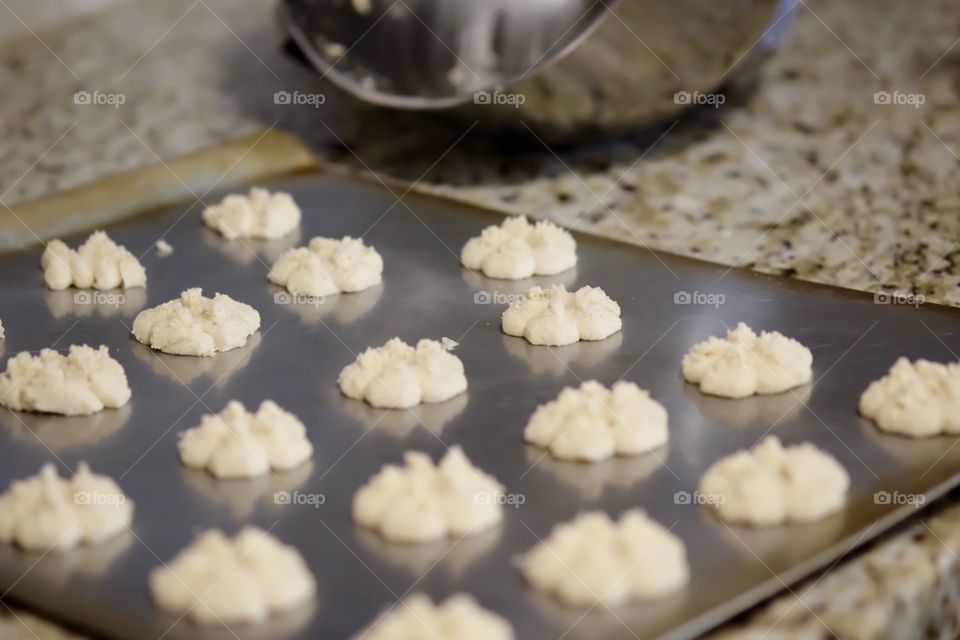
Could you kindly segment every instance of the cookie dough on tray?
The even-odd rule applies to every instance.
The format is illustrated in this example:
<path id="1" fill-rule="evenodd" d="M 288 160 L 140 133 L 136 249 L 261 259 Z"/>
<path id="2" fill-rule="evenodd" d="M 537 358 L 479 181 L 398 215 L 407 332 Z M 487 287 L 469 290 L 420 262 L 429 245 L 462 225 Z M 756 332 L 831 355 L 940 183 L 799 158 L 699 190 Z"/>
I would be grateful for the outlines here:
<path id="1" fill-rule="evenodd" d="M 819 520 L 840 509 L 844 504 L 850 482 L 848 473 L 833 457 L 809 443 L 784 447 L 776 436 L 768 436 L 750 451 L 740 451 L 718 461 L 707 470 L 701 481 L 699 490 L 705 504 L 716 508 L 719 516 L 728 522 L 759 526 L 774 526 L 790 523 L 804 523 Z"/>
<path id="2" fill-rule="evenodd" d="M 875 422 L 881 431 L 912 437 L 928 437 L 943 434 L 960 434 L 960 363 L 942 364 L 920 359 L 912 364 L 907 358 L 899 358 L 891 368 L 887 375 L 871 383 L 861 396 L 859 406 L 860 413 Z"/>
<path id="3" fill-rule="evenodd" d="M 683 375 L 688 382 L 698 385 L 702 393 L 731 398 L 742 398 L 757 394 L 776 394 L 810 382 L 812 375 L 812 352 L 800 343 L 777 332 L 763 332 L 758 336 L 749 326 L 741 322 L 723 338 L 712 337 L 693 346 L 682 360 Z"/>
<path id="4" fill-rule="evenodd" d="M 419 543 L 440 539 L 478 533 L 500 522 L 502 518 L 502 504 L 503 487 L 491 476 L 472 465 L 458 445 L 450 448 L 438 465 L 426 454 L 421 452 L 406 452 L 403 465 L 388 464 L 356 492 L 353 502 L 353 519 L 360 525 L 374 530 L 387 540 L 405 543 Z"/>
<path id="5" fill-rule="evenodd" d="M 0 405 L 19 411 L 31 411 L 67 415 L 89 415 L 107 408 L 119 408 L 129 401 L 131 393 L 123 367 L 111 357 L 106 345 L 95 349 L 86 345 L 72 345 L 66 355 L 50 349 L 44 349 L 36 356 L 23 351 L 8 360 L 6 369 L 0 376 Z"/>
<path id="6" fill-rule="evenodd" d="M 105 476 L 93 474 L 86 463 L 81 462 L 72 478 L 60 478 L 53 463 L 46 463 L 37 475 L 13 483 L 10 489 L 0 496 L 0 543 L 16 545 L 26 549 L 64 551 L 79 546 L 99 543 L 129 527 L 132 520 L 133 504 L 113 480 Z"/>
<path id="7" fill-rule="evenodd" d="M 176 355 L 209 356 L 243 346 L 247 340 L 260 326 L 260 315 L 253 307 L 236 301 L 224 294 L 218 293 L 211 299 L 203 296 L 201 288 L 192 288 L 183 292 L 179 298 L 140 312 L 133 322 L 132 333 L 138 341 L 160 351 Z"/>
<path id="8" fill-rule="evenodd" d="M 282 237 L 299 226 L 301 218 L 301 211 L 290 194 L 283 192 L 272 193 L 263 188 L 252 187 L 248 195 L 236 194 L 227 195 L 221 202 L 207 207 L 201 215 L 205 225 L 228 239 L 249 238 L 270 239 Z"/>
<path id="9" fill-rule="evenodd" d="M 323 296 L 349 292 L 358 292 L 379 284 L 382 280 L 383 260 L 375 248 L 366 246 L 362 240 L 347 236 L 341 239 L 318 237 L 311 239 L 308 246 L 291 249 L 282 254 L 274 264 L 268 275 L 270 281 L 285 288 L 293 294 L 311 296 Z"/>
<path id="10" fill-rule="evenodd" d="M 255 624 L 302 606 L 313 597 L 316 589 L 315 580 L 299 552 L 294 548 L 280 542 L 270 534 L 254 527 L 246 527 L 231 540 L 218 530 L 207 530 L 165 566 L 154 569 L 150 576 L 150 590 L 157 607 L 176 616 L 183 616 L 201 625 Z"/>
<path id="11" fill-rule="evenodd" d="M 368 627 L 355 636 L 353 640 L 513 640 L 514 636 L 512 628 L 506 620 L 480 607 L 471 596 L 464 594 L 454 594 L 441 604 L 434 604 L 427 595 L 415 594 L 395 605 Z"/>
<path id="12" fill-rule="evenodd" d="M 581 340 L 602 340 L 620 331 L 622 327 L 619 305 L 600 288 L 585 286 L 574 292 L 568 292 L 563 285 L 555 285 L 546 289 L 536 286 L 532 288 L 522 297 L 512 303 L 502 315 L 502 328 L 507 335 L 523 337 L 533 345 L 560 346 L 576 343 Z"/>
<path id="13" fill-rule="evenodd" d="M 634 509 L 623 513 L 618 522 L 601 512 L 582 513 L 570 522 L 557 525 L 549 535 L 522 558 L 520 566 L 524 576 L 533 588 L 549 594 L 568 607 L 589 608 L 599 602 L 611 607 L 627 602 L 661 598 L 685 586 L 689 579 L 689 569 L 685 547 L 678 537 L 650 518 L 642 510 Z"/>
<path id="14" fill-rule="evenodd" d="M 467 387 L 463 364 L 459 358 L 449 351 L 457 345 L 454 341 L 445 338 L 441 341 L 421 339 L 414 348 L 398 338 L 393 338 L 380 347 L 367 349 L 358 356 L 355 362 L 344 368 L 339 375 L 338 383 L 342 393 L 348 397 L 365 401 L 376 408 L 408 408 L 423 403 L 436 403 L 445 401 L 465 391 Z"/>
<path id="15" fill-rule="evenodd" d="M 187 467 L 205 469 L 218 478 L 246 478 L 267 474 L 270 470 L 283 471 L 298 466 L 311 456 L 313 448 L 306 436 L 306 429 L 299 419 L 269 400 L 264 400 L 255 414 L 251 413 L 238 401 L 231 401 L 221 413 L 203 417 L 200 425 L 181 434 L 178 446 L 181 459 Z"/>
<path id="16" fill-rule="evenodd" d="M 576 242 L 569 232 L 548 221 L 539 221 L 531 224 L 525 217 L 508 217 L 500 226 L 494 225 L 485 228 L 480 235 L 469 240 L 461 250 L 461 262 L 469 269 L 482 272 L 487 277 L 514 280 L 526 278 L 536 275 L 554 275 L 574 267 L 577 263 Z"/>
<path id="17" fill-rule="evenodd" d="M 565 388 L 554 401 L 539 406 L 530 419 L 524 431 L 526 441 L 548 450 L 555 457 L 560 459 L 595 462 L 618 456 L 632 456 L 641 454 L 664 445 L 668 441 L 667 410 L 633 382 L 619 381 L 610 389 L 596 381 L 587 381 L 578 388 Z"/>
<path id="18" fill-rule="evenodd" d="M 146 287 L 146 272 L 136 256 L 123 247 L 112 241 L 104 231 L 96 231 L 76 250 L 71 250 L 65 243 L 58 239 L 50 241 L 41 257 L 41 266 L 44 271 L 44 281 L 47 287 L 53 290 L 61 290 L 71 287 L 103 290 L 142 287 Z"/>

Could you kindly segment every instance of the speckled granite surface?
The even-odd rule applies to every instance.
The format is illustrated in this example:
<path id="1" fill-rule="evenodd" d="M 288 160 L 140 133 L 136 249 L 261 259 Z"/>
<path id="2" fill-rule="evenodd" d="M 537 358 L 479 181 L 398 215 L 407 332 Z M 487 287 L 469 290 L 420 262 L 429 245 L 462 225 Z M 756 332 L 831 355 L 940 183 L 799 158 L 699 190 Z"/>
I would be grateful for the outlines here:
<path id="1" fill-rule="evenodd" d="M 223 0 L 135 3 L 60 30 L 0 47 L 0 82 L 6 89 L 0 107 L 0 199 L 9 204 L 276 124 L 298 133 L 325 157 L 422 183 L 422 187 L 485 204 L 548 217 L 576 228 L 675 252 L 851 288 L 909 291 L 936 302 L 960 304 L 960 85 L 960 5 L 949 0 L 851 0 L 843 3 L 813 0 L 801 7 L 784 48 L 763 67 L 758 91 L 733 93 L 723 108 L 690 115 L 635 138 L 573 150 L 548 149 L 530 135 L 496 143 L 467 120 L 393 114 L 354 104 L 281 51 L 269 7 Z M 717 633 L 722 638 L 952 638 L 960 634 L 960 510 L 954 495 L 912 523 Z M 56 638 L 46 625 L 29 630 L 0 608 L 0 637 Z M 277 90 L 325 93 L 322 108 L 273 104 Z M 120 107 L 74 103 L 75 90 L 123 94 Z"/>

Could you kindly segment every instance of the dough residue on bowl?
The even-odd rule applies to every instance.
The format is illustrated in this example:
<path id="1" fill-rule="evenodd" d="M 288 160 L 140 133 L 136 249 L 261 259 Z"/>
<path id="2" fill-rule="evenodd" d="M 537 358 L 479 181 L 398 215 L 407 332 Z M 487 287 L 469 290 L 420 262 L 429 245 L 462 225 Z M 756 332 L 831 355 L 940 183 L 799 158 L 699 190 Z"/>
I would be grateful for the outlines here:
<path id="1" fill-rule="evenodd" d="M 723 338 L 712 337 L 693 346 L 682 360 L 683 375 L 687 381 L 698 386 L 703 393 L 730 398 L 742 398 L 757 394 L 776 394 L 804 384 L 811 380 L 813 356 L 809 349 L 800 343 L 777 332 L 762 332 L 759 336 L 742 321 Z"/>
<path id="2" fill-rule="evenodd" d="M 250 413 L 239 401 L 231 401 L 220 414 L 204 415 L 200 425 L 181 434 L 178 447 L 182 462 L 188 467 L 204 469 L 219 478 L 248 478 L 265 474 L 272 470 L 283 471 L 298 466 L 311 456 L 313 448 L 306 436 L 305 426 L 296 416 L 282 409 L 274 401 L 264 400 L 255 413 Z"/>
<path id="3" fill-rule="evenodd" d="M 202 219 L 207 226 L 230 240 L 241 238 L 254 238 L 269 239 L 282 237 L 299 226 L 301 218 L 301 211 L 290 194 L 283 192 L 271 192 L 264 188 L 252 187 L 248 195 L 236 194 L 227 195 L 221 202 L 207 207 L 202 214 Z"/>
<path id="4" fill-rule="evenodd" d="M 419 543 L 440 539 L 478 533 L 500 522 L 502 518 L 502 504 L 503 487 L 492 477 L 471 464 L 459 446 L 450 448 L 438 465 L 425 453 L 412 451 L 405 453 L 403 465 L 388 464 L 356 492 L 353 502 L 353 518 L 359 525 L 372 529 L 388 540 L 406 543 Z"/>
<path id="5" fill-rule="evenodd" d="M 548 221 L 538 221 L 532 224 L 523 216 L 507 218 L 501 225 L 487 226 L 479 236 L 470 239 L 461 250 L 461 262 L 469 269 L 481 272 L 488 277 L 513 280 L 526 278 L 536 275 L 555 275 L 573 267 L 577 264 L 576 242 L 569 232 Z"/>
<path id="6" fill-rule="evenodd" d="M 152 597 L 159 608 L 174 615 L 181 615 L 201 625 L 258 624 L 273 616 L 299 608 L 312 598 L 316 589 L 315 581 L 300 553 L 294 547 L 283 544 L 270 534 L 254 527 L 246 527 L 231 540 L 218 530 L 205 531 L 167 564 L 152 571 L 149 582 Z"/>
<path id="7" fill-rule="evenodd" d="M 44 281 L 47 287 L 53 290 L 61 290 L 71 287 L 104 290 L 141 287 L 146 287 L 146 272 L 136 256 L 110 239 L 104 231 L 96 231 L 74 251 L 58 238 L 49 242 L 41 257 L 41 266 L 44 272 Z"/>
<path id="8" fill-rule="evenodd" d="M 349 292 L 358 292 L 376 285 L 382 281 L 383 260 L 375 248 L 366 246 L 362 240 L 347 236 L 339 240 L 321 237 L 312 238 L 307 247 L 292 248 L 280 256 L 268 274 L 268 279 L 273 283 L 284 287 L 293 294 L 309 296 L 323 296 Z"/>
<path id="9" fill-rule="evenodd" d="M 106 345 L 95 349 L 86 345 L 72 345 L 66 355 L 51 349 L 44 349 L 36 356 L 22 351 L 8 360 L 6 369 L 0 376 L 0 405 L 19 411 L 31 411 L 67 415 L 89 415 L 107 408 L 119 408 L 129 401 L 131 393 L 123 366 L 111 357 Z"/>
<path id="10" fill-rule="evenodd" d="M 775 526 L 790 523 L 804 523 L 819 520 L 840 509 L 845 502 L 850 481 L 848 473 L 833 457 L 809 443 L 784 447 L 776 436 L 768 436 L 750 451 L 743 450 L 719 460 L 708 469 L 701 480 L 699 491 L 705 505 L 715 507 L 722 520 L 756 526 Z"/>
<path id="11" fill-rule="evenodd" d="M 260 314 L 249 305 L 234 300 L 225 294 L 217 293 L 212 299 L 204 297 L 200 288 L 192 288 L 183 292 L 179 298 L 140 312 L 133 321 L 132 333 L 138 341 L 160 351 L 176 355 L 206 356 L 244 346 L 247 340 L 260 326 Z"/>
<path id="12" fill-rule="evenodd" d="M 640 510 L 634 509 L 623 513 L 618 522 L 601 512 L 582 513 L 571 521 L 557 525 L 548 536 L 522 558 L 520 566 L 523 574 L 532 587 L 555 598 L 565 606 L 587 608 L 601 602 L 610 607 L 631 601 L 653 600 L 663 597 L 685 586 L 689 579 L 689 569 L 685 547 L 680 539 Z"/>
<path id="13" fill-rule="evenodd" d="M 48 551 L 64 551 L 80 546 L 100 543 L 131 526 L 134 505 L 115 482 L 108 477 L 92 473 L 86 462 L 80 462 L 72 478 L 60 478 L 53 463 L 46 463 L 37 475 L 13 483 L 10 489 L 0 496 L 0 542 L 19 546 L 25 549 Z"/>
<path id="14" fill-rule="evenodd" d="M 510 304 L 502 315 L 502 328 L 506 334 L 524 338 L 533 345 L 560 346 L 576 343 L 581 340 L 602 340 L 620 331 L 622 327 L 619 305 L 600 288 L 585 286 L 574 292 L 568 292 L 563 285 L 555 285 L 546 289 L 536 286 L 531 288 L 524 296 Z"/>
<path id="15" fill-rule="evenodd" d="M 668 439 L 667 421 L 668 417 L 666 409 L 650 397 L 648 392 L 628 381 L 619 381 L 610 389 L 596 381 L 586 381 L 578 388 L 565 388 L 555 400 L 539 406 L 530 419 L 524 431 L 525 441 L 549 450 L 554 457 L 561 459 L 594 462 L 618 456 L 632 456 L 641 454 L 664 445 Z"/>
<path id="16" fill-rule="evenodd" d="M 338 382 L 342 393 L 348 397 L 365 401 L 376 408 L 408 408 L 423 403 L 435 403 L 444 401 L 466 391 L 467 384 L 462 361 L 450 352 L 451 343 L 426 339 L 420 340 L 414 348 L 398 338 L 393 338 L 380 347 L 367 349 L 358 356 L 355 362 L 344 368 L 339 375 Z"/>

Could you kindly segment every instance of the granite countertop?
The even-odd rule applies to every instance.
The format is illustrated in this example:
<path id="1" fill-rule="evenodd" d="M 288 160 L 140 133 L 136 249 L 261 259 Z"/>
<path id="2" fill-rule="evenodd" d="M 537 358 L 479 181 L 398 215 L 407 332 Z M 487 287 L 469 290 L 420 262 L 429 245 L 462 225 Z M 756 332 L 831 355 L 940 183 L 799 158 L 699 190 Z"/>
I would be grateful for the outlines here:
<path id="1" fill-rule="evenodd" d="M 482 204 L 549 218 L 581 230 L 710 260 L 849 288 L 908 292 L 937 303 L 960 304 L 960 156 L 960 4 L 946 0 L 909 3 L 895 0 L 803 1 L 783 47 L 762 68 L 757 90 L 736 96 L 721 108 L 688 114 L 652 134 L 574 149 L 549 149 L 534 139 L 506 144 L 470 130 L 470 121 L 388 112 L 357 104 L 326 84 L 281 48 L 269 3 L 235 3 L 228 0 L 175 0 L 161 3 L 138 2 L 0 47 L 0 80 L 8 89 L 0 106 L 0 199 L 7 205 L 274 125 L 297 133 L 323 157 L 407 180 L 420 180 L 420 187 Z M 714 634 L 724 638 L 952 638 L 960 634 L 960 511 L 956 494 L 939 502 L 919 518 Z M 61 636 L 24 612 L 0 609 L 0 637 L 45 639 Z M 322 92 L 328 98 L 322 108 L 273 104 L 275 90 Z M 122 94 L 119 107 L 74 103 L 76 90 Z M 922 97 L 922 104 L 877 104 L 875 92 Z"/>

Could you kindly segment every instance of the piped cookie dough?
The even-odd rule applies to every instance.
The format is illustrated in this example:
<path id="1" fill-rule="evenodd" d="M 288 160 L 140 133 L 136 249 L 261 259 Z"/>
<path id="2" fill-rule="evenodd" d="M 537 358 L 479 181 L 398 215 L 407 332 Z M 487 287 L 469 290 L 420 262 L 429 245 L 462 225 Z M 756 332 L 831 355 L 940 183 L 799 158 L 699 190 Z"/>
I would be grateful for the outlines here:
<path id="1" fill-rule="evenodd" d="M 858 409 L 862 415 L 874 421 L 880 430 L 890 433 L 917 438 L 960 433 L 960 363 L 941 364 L 921 359 L 912 364 L 907 358 L 899 358 L 889 371 L 887 375 L 871 383 L 861 396 Z"/>
<path id="2" fill-rule="evenodd" d="M 683 375 L 688 382 L 698 385 L 701 392 L 712 395 L 731 398 L 742 398 L 757 394 L 775 394 L 808 383 L 812 376 L 812 352 L 800 343 L 777 332 L 763 332 L 758 336 L 746 324 L 741 322 L 723 338 L 712 337 L 693 346 L 682 360 Z"/>
<path id="3" fill-rule="evenodd" d="M 273 283 L 284 287 L 292 294 L 310 296 L 323 296 L 349 292 L 358 292 L 379 284 L 382 280 L 383 260 L 375 248 L 366 246 L 362 239 L 356 239 L 348 236 L 341 239 L 318 237 L 311 239 L 308 246 L 291 249 L 280 256 L 268 274 L 268 279 Z"/>
<path id="4" fill-rule="evenodd" d="M 666 409 L 650 397 L 648 392 L 631 382 L 619 381 L 610 389 L 596 381 L 587 381 L 578 388 L 565 388 L 554 401 L 539 406 L 530 419 L 524 431 L 524 437 L 527 442 L 546 449 L 558 459 L 594 462 L 618 456 L 635 456 L 662 446 L 668 441 L 667 421 L 668 417 Z"/>
<path id="5" fill-rule="evenodd" d="M 47 287 L 53 290 L 61 290 L 71 287 L 103 290 L 142 287 L 146 287 L 146 272 L 136 256 L 123 247 L 112 241 L 104 231 L 96 231 L 82 244 L 75 250 L 70 249 L 65 243 L 58 239 L 50 241 L 41 257 L 41 266 L 44 272 L 44 281 Z"/>
<path id="6" fill-rule="evenodd" d="M 850 482 L 848 473 L 833 457 L 809 443 L 784 447 L 776 436 L 768 436 L 750 451 L 740 451 L 717 462 L 708 469 L 701 480 L 699 490 L 705 504 L 716 508 L 719 516 L 725 521 L 761 527 L 817 521 L 840 509 L 844 504 Z"/>
<path id="7" fill-rule="evenodd" d="M 204 469 L 218 478 L 247 478 L 266 474 L 271 470 L 282 471 L 291 469 L 303 463 L 311 456 L 313 449 L 307 437 L 304 425 L 296 416 L 282 409 L 272 401 L 264 400 L 256 413 L 250 413 L 239 401 L 231 401 L 221 413 L 203 417 L 200 425 L 181 434 L 178 447 L 182 462 L 188 467 Z"/>
<path id="8" fill-rule="evenodd" d="M 569 522 L 555 526 L 551 534 L 524 556 L 520 565 L 523 575 L 532 587 L 553 597 L 566 606 L 588 609 L 599 602 L 612 607 L 627 602 L 657 599 L 683 588 L 689 580 L 689 568 L 684 545 L 678 537 L 637 509 L 623 512 L 618 522 L 601 512 L 584 513 Z"/>
<path id="9" fill-rule="evenodd" d="M 376 408 L 408 408 L 423 403 L 436 403 L 445 401 L 465 391 L 467 387 L 463 364 L 459 358 L 449 351 L 457 344 L 448 338 L 441 342 L 422 338 L 414 348 L 398 338 L 393 338 L 380 347 L 367 349 L 358 356 L 355 362 L 344 368 L 339 375 L 338 382 L 342 393 L 348 397 L 365 401 Z"/>
<path id="10" fill-rule="evenodd" d="M 302 212 L 290 194 L 283 192 L 270 192 L 265 188 L 252 187 L 248 195 L 236 194 L 227 195 L 221 202 L 207 207 L 202 214 L 202 219 L 207 226 L 228 239 L 247 238 L 272 239 L 282 237 L 299 226 Z"/>
<path id="11" fill-rule="evenodd" d="M 502 224 L 486 227 L 479 236 L 470 239 L 461 250 L 461 261 L 466 268 L 482 272 L 486 277 L 513 280 L 526 278 L 536 275 L 555 275 L 573 267 L 577 264 L 576 242 L 569 232 L 548 221 L 539 221 L 532 224 L 523 216 L 507 218 Z"/>
<path id="12" fill-rule="evenodd" d="M 92 414 L 107 408 L 119 408 L 129 401 L 131 394 L 123 366 L 111 357 L 106 345 L 95 349 L 86 345 L 72 345 L 66 355 L 50 349 L 44 349 L 36 356 L 26 352 L 19 353 L 8 360 L 6 369 L 0 376 L 0 405 L 19 411 L 30 411 L 74 416 Z"/>
<path id="13" fill-rule="evenodd" d="M 130 526 L 134 505 L 112 479 L 92 473 L 86 463 L 81 462 L 72 478 L 61 478 L 52 463 L 45 464 L 37 475 L 13 483 L 9 490 L 0 495 L 0 543 L 13 544 L 25 549 L 44 551 L 64 551 L 80 546 L 100 543 Z"/>
<path id="14" fill-rule="evenodd" d="M 299 552 L 291 546 L 285 545 L 268 533 L 254 527 L 246 527 L 231 540 L 218 530 L 207 530 L 165 566 L 154 569 L 150 576 L 150 590 L 157 607 L 175 616 L 184 616 L 201 625 L 257 624 L 300 607 L 313 597 L 316 589 L 315 580 Z"/>
<path id="15" fill-rule="evenodd" d="M 480 607 L 471 596 L 464 594 L 454 594 L 441 604 L 434 604 L 427 595 L 415 594 L 395 606 L 356 636 L 353 640 L 426 640 L 430 639 L 445 640 L 513 640 L 514 634 L 510 625 L 505 619 Z"/>
<path id="16" fill-rule="evenodd" d="M 179 298 L 140 312 L 134 320 L 132 332 L 136 339 L 156 350 L 175 355 L 209 356 L 243 346 L 247 340 L 260 326 L 260 315 L 253 307 L 236 301 L 224 294 L 218 293 L 211 299 L 203 296 L 201 288 L 192 288 L 183 292 Z"/>
<path id="17" fill-rule="evenodd" d="M 417 543 L 478 533 L 501 522 L 503 487 L 492 477 L 471 464 L 459 446 L 450 448 L 437 465 L 423 452 L 406 452 L 403 465 L 387 464 L 354 495 L 352 510 L 354 521 L 361 526 L 372 529 L 387 540 L 404 543 Z"/>
<path id="18" fill-rule="evenodd" d="M 575 292 L 568 292 L 563 285 L 555 285 L 545 289 L 536 286 L 532 288 L 521 298 L 513 302 L 502 315 L 502 328 L 507 335 L 523 337 L 533 345 L 560 346 L 576 343 L 581 340 L 602 340 L 620 331 L 622 327 L 619 305 L 600 288 L 585 286 Z"/>

